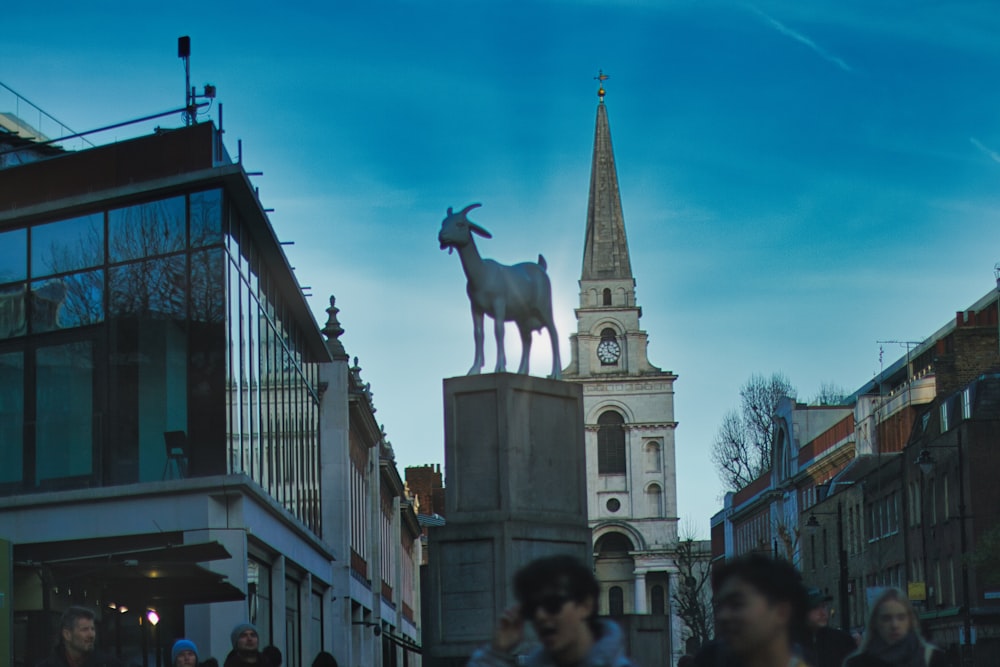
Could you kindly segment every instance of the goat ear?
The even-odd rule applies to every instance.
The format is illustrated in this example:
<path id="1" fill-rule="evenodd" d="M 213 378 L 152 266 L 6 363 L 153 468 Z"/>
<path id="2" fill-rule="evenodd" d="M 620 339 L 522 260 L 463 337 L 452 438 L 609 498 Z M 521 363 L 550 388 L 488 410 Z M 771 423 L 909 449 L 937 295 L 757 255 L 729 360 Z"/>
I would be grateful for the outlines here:
<path id="1" fill-rule="evenodd" d="M 450 216 L 453 214 L 452 207 L 449 206 L 447 210 L 447 215 Z"/>
<path id="2" fill-rule="evenodd" d="M 486 238 L 492 238 L 492 235 L 488 231 L 474 223 L 469 220 L 470 230 L 475 233 Z"/>

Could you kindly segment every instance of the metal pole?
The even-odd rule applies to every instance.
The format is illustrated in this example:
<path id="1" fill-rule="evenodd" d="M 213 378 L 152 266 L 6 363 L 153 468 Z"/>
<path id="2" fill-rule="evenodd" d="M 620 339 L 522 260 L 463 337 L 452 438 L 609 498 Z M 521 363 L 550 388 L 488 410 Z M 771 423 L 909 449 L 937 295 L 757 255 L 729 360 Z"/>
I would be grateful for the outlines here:
<path id="1" fill-rule="evenodd" d="M 847 556 L 844 544 L 843 514 L 842 501 L 838 500 L 837 509 L 837 527 L 838 539 L 839 569 L 839 602 L 841 618 L 841 628 L 845 631 L 850 631 L 850 614 L 848 602 L 848 575 Z"/>
<path id="2" fill-rule="evenodd" d="M 968 553 L 967 540 L 965 492 L 965 486 L 964 482 L 965 474 L 963 450 L 962 428 L 958 428 L 957 433 L 959 496 L 960 544 L 963 597 L 963 614 L 964 642 L 961 648 L 963 659 L 963 664 L 973 664 L 971 628 L 971 604 L 968 565 L 966 556 Z"/>

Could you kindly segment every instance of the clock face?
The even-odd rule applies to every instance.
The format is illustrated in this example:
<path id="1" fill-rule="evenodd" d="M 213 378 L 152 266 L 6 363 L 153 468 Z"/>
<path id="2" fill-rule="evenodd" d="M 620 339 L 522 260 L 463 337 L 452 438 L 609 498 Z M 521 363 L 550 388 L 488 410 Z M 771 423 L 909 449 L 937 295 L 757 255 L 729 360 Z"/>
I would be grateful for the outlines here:
<path id="1" fill-rule="evenodd" d="M 597 351 L 597 355 L 602 364 L 609 365 L 615 364 L 619 359 L 621 351 L 619 344 L 614 340 L 605 339 L 598 344 Z"/>

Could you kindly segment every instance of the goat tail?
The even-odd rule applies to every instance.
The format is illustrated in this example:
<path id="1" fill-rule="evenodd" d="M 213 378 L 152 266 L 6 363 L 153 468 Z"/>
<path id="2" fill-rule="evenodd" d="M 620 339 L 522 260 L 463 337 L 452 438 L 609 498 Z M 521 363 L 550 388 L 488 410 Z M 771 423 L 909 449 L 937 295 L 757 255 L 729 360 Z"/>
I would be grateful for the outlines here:
<path id="1" fill-rule="evenodd" d="M 538 260 L 538 264 L 541 268 L 543 271 L 547 271 L 547 264 L 545 259 L 543 255 L 539 253 Z"/>

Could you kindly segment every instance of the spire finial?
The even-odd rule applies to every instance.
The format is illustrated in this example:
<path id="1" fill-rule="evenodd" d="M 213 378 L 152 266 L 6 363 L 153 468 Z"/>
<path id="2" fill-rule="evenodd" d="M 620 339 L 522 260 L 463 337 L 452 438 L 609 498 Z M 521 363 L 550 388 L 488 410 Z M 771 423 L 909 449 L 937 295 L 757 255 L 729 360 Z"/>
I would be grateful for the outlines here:
<path id="1" fill-rule="evenodd" d="M 604 103 L 604 97 L 606 93 L 603 84 L 604 81 L 610 78 L 609 75 L 604 74 L 602 70 L 599 70 L 599 74 L 594 79 L 599 81 L 599 87 L 598 94 L 600 103 Z"/>

